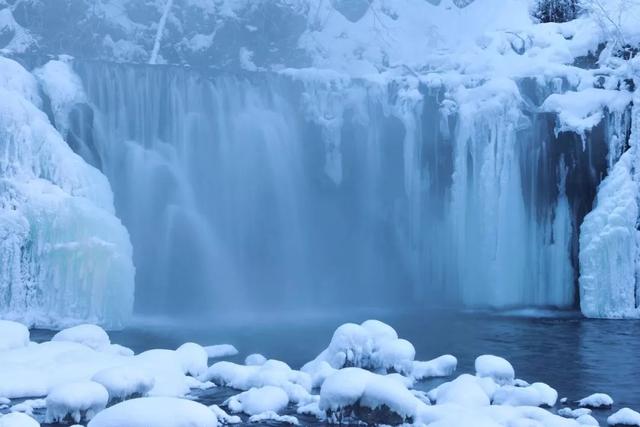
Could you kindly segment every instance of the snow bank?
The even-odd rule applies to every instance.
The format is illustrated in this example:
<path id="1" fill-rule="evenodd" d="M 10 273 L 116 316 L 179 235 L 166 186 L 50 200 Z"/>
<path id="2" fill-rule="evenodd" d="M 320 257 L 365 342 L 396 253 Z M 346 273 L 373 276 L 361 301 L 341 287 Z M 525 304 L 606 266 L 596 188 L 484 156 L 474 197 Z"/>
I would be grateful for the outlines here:
<path id="1" fill-rule="evenodd" d="M 113 406 L 101 412 L 90 421 L 87 427 L 211 427 L 216 427 L 218 423 L 216 416 L 210 409 L 203 405 L 189 400 L 173 398 L 152 397 L 129 400 Z"/>
<path id="2" fill-rule="evenodd" d="M 607 418 L 607 423 L 611 426 L 636 426 L 640 427 L 640 413 L 637 412 L 628 408 L 622 408 Z"/>
<path id="3" fill-rule="evenodd" d="M 612 398 L 608 395 L 604 393 L 595 393 L 578 401 L 579 407 L 594 408 L 607 408 L 612 406 L 614 402 Z"/>
<path id="4" fill-rule="evenodd" d="M 30 334 L 27 327 L 19 323 L 10 321 L 0 320 L 0 351 L 29 346 L 30 338 Z"/>
<path id="5" fill-rule="evenodd" d="M 237 413 L 242 412 L 251 415 L 256 415 L 268 412 L 278 413 L 285 409 L 289 402 L 289 398 L 286 392 L 278 387 L 268 386 L 257 388 L 252 388 L 247 391 L 231 397 L 224 403 L 232 411 Z"/>
<path id="6" fill-rule="evenodd" d="M 57 386 L 51 390 L 46 399 L 47 412 L 45 417 L 47 423 L 62 422 L 72 420 L 77 423 L 83 420 L 90 420 L 97 413 L 105 408 L 109 399 L 109 395 L 106 388 L 100 384 L 90 381 L 85 382 L 69 383 Z"/>

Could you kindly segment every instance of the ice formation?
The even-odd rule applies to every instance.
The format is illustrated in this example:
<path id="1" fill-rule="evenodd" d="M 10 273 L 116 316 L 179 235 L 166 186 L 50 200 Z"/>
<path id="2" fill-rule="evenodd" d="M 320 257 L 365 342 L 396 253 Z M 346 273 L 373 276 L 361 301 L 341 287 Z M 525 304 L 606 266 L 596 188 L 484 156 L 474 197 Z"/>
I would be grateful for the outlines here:
<path id="1" fill-rule="evenodd" d="M 133 301 L 133 268 L 128 233 L 114 214 L 111 189 L 105 177 L 74 153 L 39 108 L 42 106 L 35 78 L 14 61 L 0 57 L 0 90 L 3 101 L 0 106 L 0 188 L 0 312 L 3 317 L 24 320 L 31 324 L 51 326 L 87 320 L 111 326 L 121 326 L 131 313 Z"/>
<path id="2" fill-rule="evenodd" d="M 73 382 L 60 385 L 51 389 L 47 396 L 46 401 L 47 412 L 45 417 L 47 423 L 64 422 L 72 420 L 77 423 L 83 420 L 88 421 L 96 414 L 106 408 L 109 398 L 109 394 L 106 388 L 100 384 L 92 381 L 86 381 L 82 382 Z"/>

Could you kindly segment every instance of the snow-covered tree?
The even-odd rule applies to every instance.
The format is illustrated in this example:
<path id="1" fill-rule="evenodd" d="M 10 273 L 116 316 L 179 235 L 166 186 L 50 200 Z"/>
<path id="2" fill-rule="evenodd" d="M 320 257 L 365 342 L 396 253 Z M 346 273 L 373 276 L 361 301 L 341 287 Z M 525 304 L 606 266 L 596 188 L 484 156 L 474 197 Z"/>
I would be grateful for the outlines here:
<path id="1" fill-rule="evenodd" d="M 579 0 L 536 0 L 534 11 L 534 16 L 542 22 L 566 22 L 575 18 L 579 11 Z"/>

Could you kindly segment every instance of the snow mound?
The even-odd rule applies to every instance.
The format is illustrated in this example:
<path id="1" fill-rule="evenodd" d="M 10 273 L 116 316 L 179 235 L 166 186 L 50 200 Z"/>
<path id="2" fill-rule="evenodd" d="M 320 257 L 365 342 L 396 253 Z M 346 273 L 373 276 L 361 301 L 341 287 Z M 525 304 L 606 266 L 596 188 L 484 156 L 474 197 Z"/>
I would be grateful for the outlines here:
<path id="1" fill-rule="evenodd" d="M 579 407 L 594 408 L 608 408 L 612 406 L 614 402 L 612 398 L 608 395 L 604 393 L 595 393 L 578 401 Z"/>
<path id="2" fill-rule="evenodd" d="M 210 409 L 203 405 L 189 400 L 174 398 L 156 397 L 129 400 L 115 405 L 101 412 L 90 421 L 87 427 L 211 427 L 216 427 L 218 423 L 216 416 Z"/>
<path id="3" fill-rule="evenodd" d="M 515 378 L 515 372 L 513 366 L 507 360 L 497 356 L 489 355 L 483 355 L 476 358 L 475 365 L 476 375 L 480 377 L 488 377 L 493 379 L 496 383 L 501 385 L 508 384 L 512 384 Z"/>
<path id="4" fill-rule="evenodd" d="M 607 423 L 611 426 L 633 426 L 640 427 L 640 413 L 637 412 L 629 408 L 622 408 L 607 418 Z"/>
<path id="5" fill-rule="evenodd" d="M 72 420 L 77 423 L 83 420 L 90 420 L 93 416 L 106 407 L 109 399 L 109 395 L 105 387 L 95 382 L 89 381 L 87 382 L 81 382 L 64 384 L 53 388 L 46 399 L 47 410 L 45 419 L 48 423 L 61 422 Z"/>
<path id="6" fill-rule="evenodd" d="M 16 412 L 5 415 L 0 415 L 0 427 L 40 427 L 40 424 L 36 420 L 29 416 L 25 414 Z"/>
<path id="7" fill-rule="evenodd" d="M 194 343 L 185 343 L 176 350 L 176 353 L 182 364 L 185 373 L 195 377 L 203 374 L 208 369 L 208 352 L 201 346 Z"/>
<path id="8" fill-rule="evenodd" d="M 289 398 L 286 392 L 281 388 L 273 386 L 265 386 L 258 388 L 252 388 L 244 392 L 229 398 L 224 404 L 233 412 L 239 413 L 242 412 L 251 415 L 255 415 L 267 412 L 273 412 L 278 413 L 285 409 L 289 402 Z"/>
<path id="9" fill-rule="evenodd" d="M 283 389 L 288 395 L 290 400 L 295 403 L 308 401 L 311 397 L 310 393 L 312 384 L 309 375 L 303 372 L 293 370 L 285 363 L 274 360 L 269 360 L 261 365 L 241 365 L 226 361 L 218 362 L 211 366 L 200 379 L 204 381 L 212 381 L 219 385 L 223 385 L 241 390 L 246 390 L 268 386 L 274 386 Z"/>
<path id="10" fill-rule="evenodd" d="M 108 392 L 110 402 L 122 401 L 130 398 L 145 397 L 155 384 L 155 378 L 143 369 L 135 368 L 130 365 L 124 365 L 105 369 L 98 372 L 92 377 L 92 381 L 100 384 L 105 387 Z"/>
<path id="11" fill-rule="evenodd" d="M 8 350 L 16 348 L 25 347 L 30 344 L 30 334 L 27 327 L 19 323 L 10 321 L 0 320 L 0 351 Z"/>
<path id="12" fill-rule="evenodd" d="M 94 350 L 99 351 L 107 350 L 111 343 L 110 339 L 106 331 L 97 325 L 89 324 L 84 324 L 65 329 L 57 333 L 52 337 L 51 341 L 68 342 L 72 342 L 84 345 Z"/>
<path id="13" fill-rule="evenodd" d="M 367 422 L 374 421 L 385 424 L 396 424 L 413 420 L 421 408 L 427 405 L 420 400 L 401 382 L 391 376 L 379 375 L 360 368 L 344 368 L 336 372 L 327 378 L 322 385 L 320 393 L 319 409 L 324 412 L 329 420 L 336 421 L 344 419 L 355 419 Z"/>
<path id="14" fill-rule="evenodd" d="M 463 374 L 452 381 L 444 383 L 429 392 L 428 397 L 439 405 L 455 404 L 464 406 L 477 407 L 486 406 L 490 405 L 492 397 L 498 387 L 492 379 L 487 377 L 483 378 L 467 374 Z"/>

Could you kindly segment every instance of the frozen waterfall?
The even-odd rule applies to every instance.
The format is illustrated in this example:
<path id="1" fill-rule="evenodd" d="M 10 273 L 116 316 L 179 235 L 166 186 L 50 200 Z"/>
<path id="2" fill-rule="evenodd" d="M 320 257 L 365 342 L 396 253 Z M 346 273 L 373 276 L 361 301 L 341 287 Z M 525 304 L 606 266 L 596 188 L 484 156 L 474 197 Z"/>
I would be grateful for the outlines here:
<path id="1" fill-rule="evenodd" d="M 241 76 L 215 75 L 173 67 L 131 66 L 87 62 L 75 64 L 93 109 L 78 112 L 72 122 L 70 142 L 79 154 L 106 174 L 114 190 L 116 210 L 131 234 L 137 271 L 136 308 L 142 313 L 185 312 L 201 313 L 235 304 L 248 310 L 303 309 L 345 305 L 389 307 L 442 305 L 471 307 L 572 306 L 575 302 L 578 226 L 591 207 L 595 188 L 606 168 L 606 147 L 595 142 L 584 149 L 577 136 L 566 133 L 554 134 L 554 115 L 535 112 L 547 89 L 525 79 L 519 86 L 508 80 L 496 80 L 474 89 L 448 88 L 437 82 L 416 84 L 407 80 L 382 84 L 304 72 L 250 73 Z"/>

